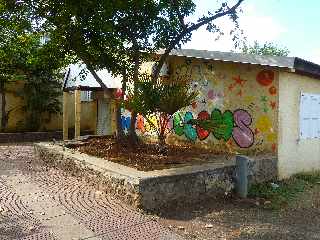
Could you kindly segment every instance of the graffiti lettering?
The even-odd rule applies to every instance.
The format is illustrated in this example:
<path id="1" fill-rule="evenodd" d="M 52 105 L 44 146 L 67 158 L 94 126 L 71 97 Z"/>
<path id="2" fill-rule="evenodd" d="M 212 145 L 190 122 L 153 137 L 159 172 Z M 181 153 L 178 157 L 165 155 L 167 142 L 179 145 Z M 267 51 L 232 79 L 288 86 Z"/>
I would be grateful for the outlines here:
<path id="1" fill-rule="evenodd" d="M 126 117 L 127 116 L 121 116 L 121 126 L 123 130 L 129 130 L 130 128 L 130 124 L 131 118 L 130 116 Z"/>
<path id="2" fill-rule="evenodd" d="M 174 115 L 173 122 L 175 133 L 179 136 L 185 135 L 187 139 L 194 141 L 198 138 L 200 140 L 205 140 L 212 133 L 215 138 L 219 140 L 222 139 L 225 141 L 227 141 L 232 137 L 237 145 L 242 148 L 248 148 L 252 146 L 254 142 L 254 135 L 253 131 L 248 127 L 252 124 L 252 119 L 250 115 L 247 111 L 240 109 L 237 110 L 232 113 L 232 112 L 228 110 L 223 113 L 219 109 L 215 109 L 211 112 L 211 116 L 207 111 L 201 111 L 197 117 L 197 121 L 202 120 L 206 123 L 205 126 L 198 124 L 194 127 L 190 122 L 193 118 L 191 111 L 186 113 L 183 118 L 179 112 Z"/>
<path id="3" fill-rule="evenodd" d="M 140 133 L 144 133 L 146 131 L 145 128 L 144 124 L 144 120 L 143 116 L 139 114 L 138 116 L 137 114 L 136 124 L 136 128 L 142 132 Z"/>
<path id="4" fill-rule="evenodd" d="M 193 126 L 193 125 L 188 123 L 189 121 L 193 119 L 193 114 L 191 112 L 187 112 L 185 115 L 184 120 L 184 133 L 187 139 L 192 140 L 190 141 L 195 141 L 197 138 L 197 134 L 196 130 Z"/>
<path id="5" fill-rule="evenodd" d="M 202 140 L 206 139 L 209 135 L 210 133 L 210 131 L 204 129 L 197 125 L 196 128 L 197 134 L 199 139 Z M 209 120 L 210 116 L 208 112 L 206 111 L 201 111 L 198 115 L 198 120 Z"/>
<path id="6" fill-rule="evenodd" d="M 214 109 L 211 114 L 211 120 L 213 124 L 214 127 L 213 132 L 214 137 L 219 140 L 222 139 L 224 139 L 226 141 L 230 138 L 232 134 L 233 124 L 234 124 L 232 112 L 228 110 L 226 111 L 222 114 L 220 110 L 218 109 Z"/>
<path id="7" fill-rule="evenodd" d="M 183 129 L 184 125 L 182 115 L 181 117 L 180 113 L 176 113 L 175 115 L 174 113 L 173 120 L 173 126 L 175 134 L 179 135 L 177 136 L 182 136 L 184 133 Z"/>
<path id="8" fill-rule="evenodd" d="M 232 133 L 232 137 L 239 147 L 244 148 L 248 148 L 253 145 L 254 141 L 254 135 L 252 131 L 249 127 L 252 123 L 252 119 L 250 115 L 247 111 L 241 109 L 234 111 L 233 116 L 236 127 L 234 127 Z"/>

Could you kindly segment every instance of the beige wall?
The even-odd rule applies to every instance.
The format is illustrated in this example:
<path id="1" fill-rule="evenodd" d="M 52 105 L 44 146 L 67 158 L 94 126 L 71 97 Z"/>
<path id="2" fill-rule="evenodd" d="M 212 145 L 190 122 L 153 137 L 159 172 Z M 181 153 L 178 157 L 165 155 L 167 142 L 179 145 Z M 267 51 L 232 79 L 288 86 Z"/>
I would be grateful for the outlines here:
<path id="1" fill-rule="evenodd" d="M 80 122 L 81 126 L 81 130 L 88 130 L 95 131 L 96 127 L 97 115 L 97 104 L 95 100 L 94 101 L 86 102 L 81 102 L 81 120 Z M 68 122 L 69 128 L 74 128 L 75 122 L 75 108 L 74 93 L 70 92 L 72 93 L 69 93 L 68 102 Z M 61 115 L 57 115 L 52 118 L 52 120 L 49 125 L 46 126 L 49 128 L 57 128 L 62 131 L 62 113 Z"/>
<path id="2" fill-rule="evenodd" d="M 5 132 L 15 132 L 24 131 L 28 130 L 25 125 L 26 118 L 26 114 L 22 107 L 24 106 L 23 99 L 19 96 L 18 92 L 23 90 L 23 81 L 16 81 L 8 84 L 6 86 L 7 91 L 6 96 L 6 111 L 10 110 L 8 125 Z M 88 130 L 95 131 L 96 127 L 96 123 L 97 109 L 96 101 L 89 102 L 82 102 L 81 123 L 81 130 Z M 52 115 L 50 121 L 43 124 L 39 130 L 42 131 L 51 131 L 62 130 L 62 114 L 58 114 L 56 115 Z M 74 127 L 74 94 L 70 92 L 68 101 L 69 117 L 69 128 Z M 61 103 L 62 101 L 62 95 L 61 97 Z M 1 118 L 1 111 L 0 116 Z"/>
<path id="3" fill-rule="evenodd" d="M 22 81 L 14 81 L 16 82 L 11 82 L 7 84 L 6 85 L 6 111 L 10 111 L 9 115 L 9 119 L 7 127 L 8 132 L 9 131 L 13 131 L 16 129 L 23 129 L 23 121 L 25 113 L 24 112 L 22 108 L 23 104 L 23 100 L 16 94 L 23 89 L 23 85 L 24 85 Z"/>
<path id="4" fill-rule="evenodd" d="M 304 171 L 311 171 L 316 169 L 320 170 L 320 139 L 299 139 L 299 116 L 300 96 L 301 92 L 320 94 L 320 80 L 300 75 L 293 73 L 281 72 L 279 78 L 279 129 L 278 140 L 279 144 L 278 149 L 278 169 L 280 178 L 286 178 L 296 173 Z"/>

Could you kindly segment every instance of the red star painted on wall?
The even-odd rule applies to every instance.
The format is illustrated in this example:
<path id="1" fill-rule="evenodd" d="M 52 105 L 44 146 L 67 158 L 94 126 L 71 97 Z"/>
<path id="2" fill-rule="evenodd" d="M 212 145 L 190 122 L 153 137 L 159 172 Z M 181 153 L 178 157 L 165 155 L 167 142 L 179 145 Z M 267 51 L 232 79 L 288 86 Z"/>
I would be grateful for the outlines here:
<path id="1" fill-rule="evenodd" d="M 231 148 L 233 145 L 231 138 L 226 142 Z"/>
<path id="2" fill-rule="evenodd" d="M 276 102 L 272 101 L 270 103 L 271 108 L 274 110 L 276 107 Z"/>
<path id="3" fill-rule="evenodd" d="M 229 91 L 232 91 L 234 87 L 234 84 L 230 84 L 228 87 Z"/>
<path id="4" fill-rule="evenodd" d="M 235 81 L 235 84 L 237 84 L 241 86 L 245 85 L 244 84 L 247 80 L 242 79 L 241 80 L 240 75 L 239 75 L 236 77 L 231 78 Z"/>

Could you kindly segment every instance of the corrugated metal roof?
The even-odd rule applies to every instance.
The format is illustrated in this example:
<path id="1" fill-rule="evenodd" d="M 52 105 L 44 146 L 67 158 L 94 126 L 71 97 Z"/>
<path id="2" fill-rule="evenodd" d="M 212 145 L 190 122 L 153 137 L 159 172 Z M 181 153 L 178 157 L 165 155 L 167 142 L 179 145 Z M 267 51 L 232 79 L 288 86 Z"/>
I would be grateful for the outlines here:
<path id="1" fill-rule="evenodd" d="M 99 84 L 91 73 L 86 69 L 86 65 L 84 64 L 73 64 L 71 65 L 70 65 L 68 70 L 65 76 L 64 83 L 64 88 L 65 88 L 69 89 L 78 87 L 91 88 L 97 88 L 95 89 L 101 88 L 100 84 Z M 97 71 L 98 77 L 99 76 L 106 86 L 107 88 L 112 89 L 121 88 L 122 86 L 120 77 L 113 77 L 111 73 L 109 71 L 105 70 L 99 70 L 101 71 Z M 86 72 L 86 76 L 85 74 L 81 75 L 84 72 Z"/>
<path id="2" fill-rule="evenodd" d="M 249 64 L 266 66 L 290 69 L 299 74 L 315 77 L 320 79 L 320 65 L 295 57 L 268 56 L 264 55 L 257 55 L 238 53 L 201 50 L 189 49 L 175 49 L 168 55 L 203 59 L 227 62 L 231 62 Z M 92 74 L 88 71 L 86 76 L 81 80 L 81 71 L 85 70 L 86 68 L 85 64 L 74 64 L 69 66 L 69 70 L 65 76 L 64 87 L 66 89 L 70 89 L 78 87 L 98 89 L 102 87 L 100 85 L 95 79 Z M 109 89 L 122 88 L 121 77 L 114 77 L 106 70 L 101 70 L 96 72 L 98 75 Z M 163 54 L 165 51 L 159 51 L 158 54 Z"/>
<path id="3" fill-rule="evenodd" d="M 212 60 L 228 62 L 244 63 L 260 65 L 276 67 L 285 68 L 294 68 L 295 57 L 287 57 L 271 56 L 267 56 L 238 53 L 231 52 L 209 51 L 205 50 L 185 49 L 176 49 L 171 51 L 170 55 L 175 56 L 180 56 Z M 159 52 L 161 55 L 164 52 Z"/>
<path id="4" fill-rule="evenodd" d="M 171 51 L 169 55 L 173 56 L 177 56 L 194 58 L 211 60 L 227 62 L 231 62 L 249 64 L 266 66 L 290 69 L 294 72 L 298 74 L 305 75 L 320 79 L 320 65 L 297 57 L 268 56 L 264 55 L 258 55 L 228 52 L 213 51 L 190 49 L 176 49 Z M 158 54 L 163 54 L 165 51 L 159 51 Z"/>

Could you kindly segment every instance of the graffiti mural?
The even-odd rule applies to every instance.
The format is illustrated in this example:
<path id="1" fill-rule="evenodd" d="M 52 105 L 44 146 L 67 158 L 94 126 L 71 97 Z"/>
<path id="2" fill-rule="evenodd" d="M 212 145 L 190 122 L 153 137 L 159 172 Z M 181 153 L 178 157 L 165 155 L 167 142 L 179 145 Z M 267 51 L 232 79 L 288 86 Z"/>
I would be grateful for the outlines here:
<path id="1" fill-rule="evenodd" d="M 278 77 L 276 73 L 269 69 L 264 69 L 258 66 L 248 66 L 240 64 L 233 64 L 193 59 L 176 58 L 175 62 L 171 63 L 172 70 L 168 80 L 184 82 L 189 85 L 192 90 L 198 92 L 198 96 L 191 105 L 186 107 L 173 115 L 170 123 L 168 127 L 170 131 L 169 138 L 172 137 L 175 142 L 183 141 L 187 140 L 196 144 L 200 144 L 206 143 L 213 146 L 217 143 L 225 142 L 227 147 L 234 150 L 238 148 L 245 149 L 254 149 L 258 152 L 263 151 L 277 152 L 277 112 L 278 102 L 277 98 L 278 88 Z M 146 119 L 138 115 L 136 125 L 137 133 L 148 136 L 153 136 L 157 133 Z M 127 132 L 130 127 L 130 114 L 123 114 L 122 119 L 122 126 Z M 153 124 L 157 125 L 157 117 L 151 118 Z"/>
<path id="2" fill-rule="evenodd" d="M 190 120 L 194 120 L 193 116 L 191 112 L 186 112 L 183 118 L 180 112 L 174 115 L 174 129 L 176 134 L 180 136 L 185 135 L 187 139 L 194 141 L 198 138 L 200 140 L 204 140 L 212 133 L 215 139 L 220 140 L 228 141 L 232 137 L 237 145 L 242 148 L 247 148 L 253 145 L 254 141 L 254 134 L 250 127 L 252 120 L 251 116 L 247 111 L 240 109 L 237 110 L 232 113 L 232 112 L 228 110 L 223 113 L 218 109 L 214 109 L 211 113 L 211 115 L 206 111 L 202 111 L 198 114 L 197 119 L 206 123 L 206 127 L 197 125 L 193 126 L 190 122 Z"/>

